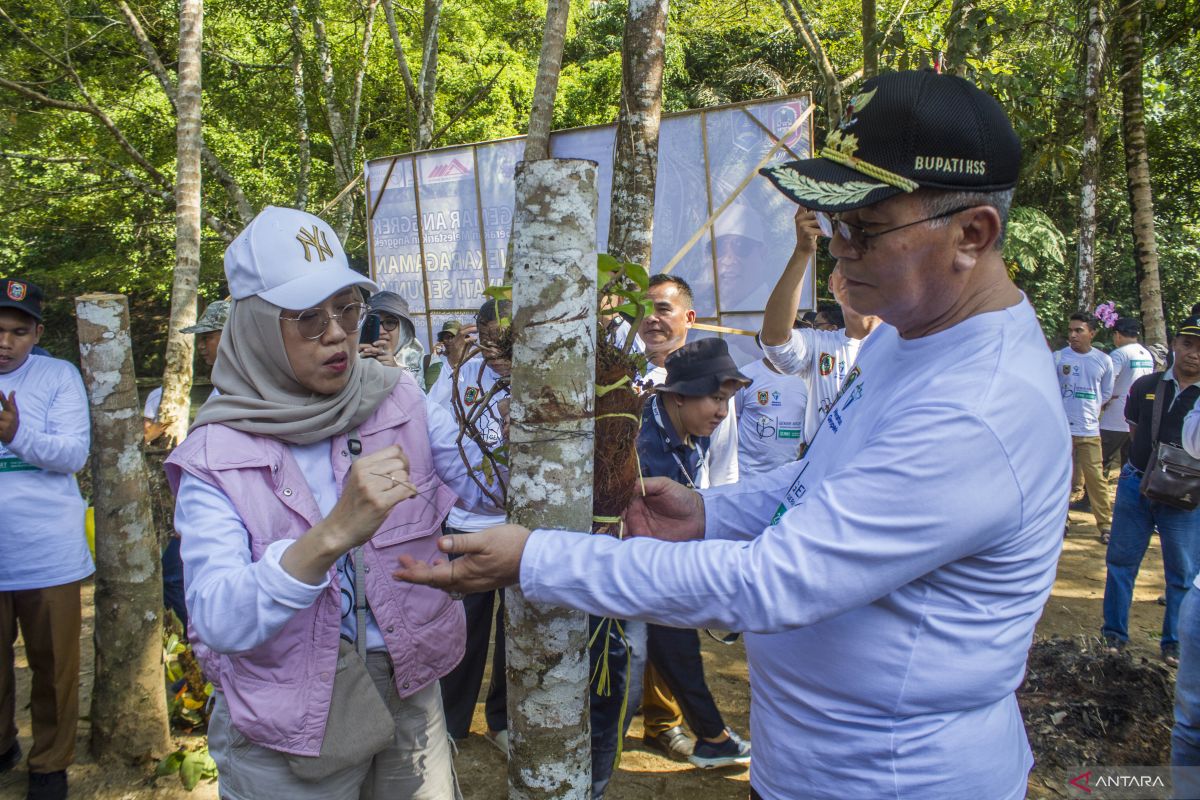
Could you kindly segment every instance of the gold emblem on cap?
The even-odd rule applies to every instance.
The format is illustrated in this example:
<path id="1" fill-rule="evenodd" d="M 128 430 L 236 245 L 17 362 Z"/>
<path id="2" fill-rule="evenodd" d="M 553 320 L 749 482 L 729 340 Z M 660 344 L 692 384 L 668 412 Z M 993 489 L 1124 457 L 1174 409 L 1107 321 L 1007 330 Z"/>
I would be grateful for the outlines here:
<path id="1" fill-rule="evenodd" d="M 305 260 L 311 262 L 312 258 L 311 248 L 315 248 L 319 261 L 324 262 L 327 256 L 332 258 L 334 254 L 323 231 L 315 223 L 310 231 L 302 227 L 296 237 L 304 248 Z"/>

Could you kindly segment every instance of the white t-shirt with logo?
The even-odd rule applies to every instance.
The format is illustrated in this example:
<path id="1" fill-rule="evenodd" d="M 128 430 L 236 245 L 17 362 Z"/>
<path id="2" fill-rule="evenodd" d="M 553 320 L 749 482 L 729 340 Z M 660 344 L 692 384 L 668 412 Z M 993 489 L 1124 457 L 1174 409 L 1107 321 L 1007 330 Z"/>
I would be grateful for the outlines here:
<path id="1" fill-rule="evenodd" d="M 74 474 L 86 464 L 90 445 L 90 418 L 87 398 L 79 371 L 67 361 L 31 354 L 22 365 L 0 377 L 0 393 L 14 393 L 19 413 L 19 427 L 11 444 L 0 443 L 0 570 L 0 591 L 17 591 L 63 585 L 89 576 L 95 571 L 85 537 L 85 507 Z"/>
<path id="2" fill-rule="evenodd" d="M 811 441 L 853 367 L 863 340 L 853 339 L 847 336 L 845 330 L 827 331 L 812 329 L 793 329 L 790 341 L 782 345 L 764 347 L 765 354 L 776 368 L 785 375 L 797 375 L 804 379 L 808 392 L 804 429 L 806 443 Z"/>
<path id="3" fill-rule="evenodd" d="M 1099 426 L 1101 430 L 1128 432 L 1128 424 L 1124 414 L 1125 400 L 1134 381 L 1154 371 L 1154 360 L 1149 350 L 1139 343 L 1134 342 L 1113 350 L 1109 355 L 1113 365 L 1114 379 L 1112 398 L 1101 414 Z"/>
<path id="4" fill-rule="evenodd" d="M 1100 428 L 1099 420 L 1101 407 L 1113 395 L 1114 381 L 1113 362 L 1106 353 L 1094 347 L 1081 354 L 1068 347 L 1054 353 L 1054 362 L 1064 407 L 1073 436 L 1099 436 Z"/>
<path id="5" fill-rule="evenodd" d="M 807 403 L 807 389 L 804 380 L 794 375 L 783 375 L 774 371 L 761 359 L 741 367 L 740 371 L 754 382 L 750 386 L 739 390 L 735 398 L 738 422 L 739 471 L 742 478 L 759 473 L 766 472 L 797 459 L 800 447 L 804 442 L 804 426 Z"/>

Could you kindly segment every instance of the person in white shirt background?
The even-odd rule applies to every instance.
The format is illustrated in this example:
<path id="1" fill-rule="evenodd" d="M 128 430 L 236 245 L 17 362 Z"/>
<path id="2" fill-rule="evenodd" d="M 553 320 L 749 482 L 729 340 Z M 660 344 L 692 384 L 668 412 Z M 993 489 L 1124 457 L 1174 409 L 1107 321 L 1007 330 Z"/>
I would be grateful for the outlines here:
<path id="1" fill-rule="evenodd" d="M 28 799 L 58 800 L 67 796 L 67 768 L 73 761 L 78 717 L 81 617 L 81 582 L 95 571 L 85 537 L 85 506 L 74 475 L 86 462 L 90 446 L 90 419 L 86 393 L 78 370 L 70 362 L 30 353 L 43 333 L 40 288 L 20 279 L 0 279 L 0 493 L 3 497 L 0 519 L 0 773 L 13 769 L 23 755 L 17 737 L 14 650 L 18 627 L 24 640 L 26 658 L 32 673 L 31 706 L 33 745 L 28 757 L 29 781 Z"/>
<path id="2" fill-rule="evenodd" d="M 767 472 L 797 459 L 804 444 L 804 424 L 807 401 L 807 390 L 804 380 L 794 375 L 783 375 L 765 357 L 741 367 L 742 373 L 752 380 L 752 384 L 739 390 L 734 397 L 739 429 L 739 473 L 743 478 L 756 474 Z"/>
<path id="3" fill-rule="evenodd" d="M 877 316 L 859 314 L 846 303 L 845 281 L 835 268 L 829 279 L 828 288 L 841 307 L 846 327 L 840 330 L 827 330 L 828 316 L 819 311 L 813 329 L 793 329 L 793 321 L 800 302 L 805 273 L 816 249 L 817 236 L 822 232 L 813 212 L 802 207 L 795 214 L 796 246 L 767 303 L 760 338 L 766 357 L 781 374 L 798 376 L 803 379 L 807 392 L 804 422 L 805 445 L 811 442 L 851 371 L 862 343 L 881 322 Z"/>
<path id="4" fill-rule="evenodd" d="M 1091 345 L 1096 332 L 1096 319 L 1084 312 L 1075 312 L 1068 320 L 1068 346 L 1054 353 L 1054 362 L 1060 386 L 1062 401 L 1069 423 L 1072 436 L 1072 490 L 1082 483 L 1086 489 L 1101 541 L 1107 545 L 1110 538 L 1112 519 L 1112 500 L 1102 467 L 1102 449 L 1100 433 L 1100 409 L 1113 397 L 1114 375 L 1112 361 L 1107 354 Z"/>
<path id="5" fill-rule="evenodd" d="M 1106 478 L 1119 471 L 1122 464 L 1127 460 L 1130 432 L 1124 413 L 1124 406 L 1131 386 L 1137 379 L 1154 371 L 1154 357 L 1139 341 L 1142 330 L 1141 323 L 1131 317 L 1120 317 L 1113 327 L 1113 349 L 1109 354 L 1114 370 L 1114 381 L 1112 397 L 1103 406 L 1100 421 L 1103 466 Z"/>
<path id="6" fill-rule="evenodd" d="M 627 540 L 509 525 L 441 540 L 441 552 L 463 554 L 454 568 L 402 558 L 399 579 L 459 591 L 518 582 L 529 599 L 619 617 L 745 632 L 751 687 L 752 799 L 889 797 L 895 800 L 1024 799 L 1033 761 L 1014 691 L 1022 682 L 1034 629 L 1054 582 L 1069 494 L 1069 430 L 1035 310 L 1009 278 L 1001 251 L 1012 193 L 1020 171 L 1020 143 L 999 102 L 961 78 L 924 71 L 887 73 L 867 80 L 817 158 L 767 168 L 764 173 L 797 203 L 832 215 L 831 251 L 845 280 L 849 306 L 885 320 L 864 344 L 842 395 L 815 434 L 804 460 L 730 486 L 694 492 L 670 481 L 650 478 L 625 514 Z"/>
<path id="7" fill-rule="evenodd" d="M 196 324 L 182 329 L 181 333 L 194 334 L 197 351 L 206 365 L 211 370 L 217 359 L 222 332 L 228 318 L 230 304 L 228 300 L 218 300 L 209 304 Z M 143 426 L 144 440 L 148 445 L 165 432 L 165 427 L 158 422 L 158 415 L 162 397 L 162 387 L 156 387 L 147 396 L 143 410 Z M 218 393 L 214 386 L 210 397 Z"/>

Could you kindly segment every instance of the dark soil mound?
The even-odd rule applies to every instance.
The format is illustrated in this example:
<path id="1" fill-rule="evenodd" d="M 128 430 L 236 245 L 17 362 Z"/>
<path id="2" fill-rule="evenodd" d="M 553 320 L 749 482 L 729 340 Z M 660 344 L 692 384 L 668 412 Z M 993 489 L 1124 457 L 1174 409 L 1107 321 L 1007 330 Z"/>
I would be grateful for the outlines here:
<path id="1" fill-rule="evenodd" d="M 1066 769 L 1086 765 L 1168 766 L 1173 718 L 1174 674 L 1166 666 L 1143 658 L 1136 660 L 1127 654 L 1107 655 L 1098 640 L 1052 638 L 1035 642 L 1030 651 L 1026 678 L 1017 695 L 1036 762 L 1034 775 L 1045 775 L 1053 785 Z"/>

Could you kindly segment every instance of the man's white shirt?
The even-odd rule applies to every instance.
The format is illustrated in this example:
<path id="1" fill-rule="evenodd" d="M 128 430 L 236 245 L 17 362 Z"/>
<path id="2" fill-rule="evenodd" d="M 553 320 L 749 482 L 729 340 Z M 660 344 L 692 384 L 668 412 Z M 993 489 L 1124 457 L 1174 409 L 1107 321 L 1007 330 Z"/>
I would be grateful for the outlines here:
<path id="1" fill-rule="evenodd" d="M 1111 399 L 1102 411 L 1099 426 L 1101 430 L 1128 432 L 1128 423 L 1124 415 L 1125 404 L 1132 382 L 1154 371 L 1154 362 L 1152 354 L 1140 343 L 1134 342 L 1115 349 L 1109 355 L 1113 365 L 1114 377 Z"/>
<path id="2" fill-rule="evenodd" d="M 853 367 L 863 340 L 849 338 L 843 328 L 837 331 L 824 331 L 813 329 L 793 329 L 790 340 L 782 345 L 765 345 L 763 349 L 767 357 L 780 372 L 786 375 L 798 375 L 805 381 L 808 392 L 804 426 L 806 443 L 811 441 Z"/>
<path id="3" fill-rule="evenodd" d="M 800 446 L 804 443 L 805 418 L 807 403 L 807 388 L 803 379 L 794 375 L 784 375 L 774 371 L 760 359 L 739 368 L 741 372 L 753 381 L 750 386 L 740 389 L 734 398 L 738 422 L 739 472 L 741 477 L 769 471 L 797 459 Z"/>
<path id="4" fill-rule="evenodd" d="M 1100 428 L 1099 420 L 1101 407 L 1113 394 L 1114 378 L 1113 363 L 1107 354 L 1093 346 L 1087 353 L 1079 353 L 1068 347 L 1054 353 L 1054 363 L 1059 383 L 1062 400 L 1072 435 L 1091 437 L 1099 436 Z"/>

